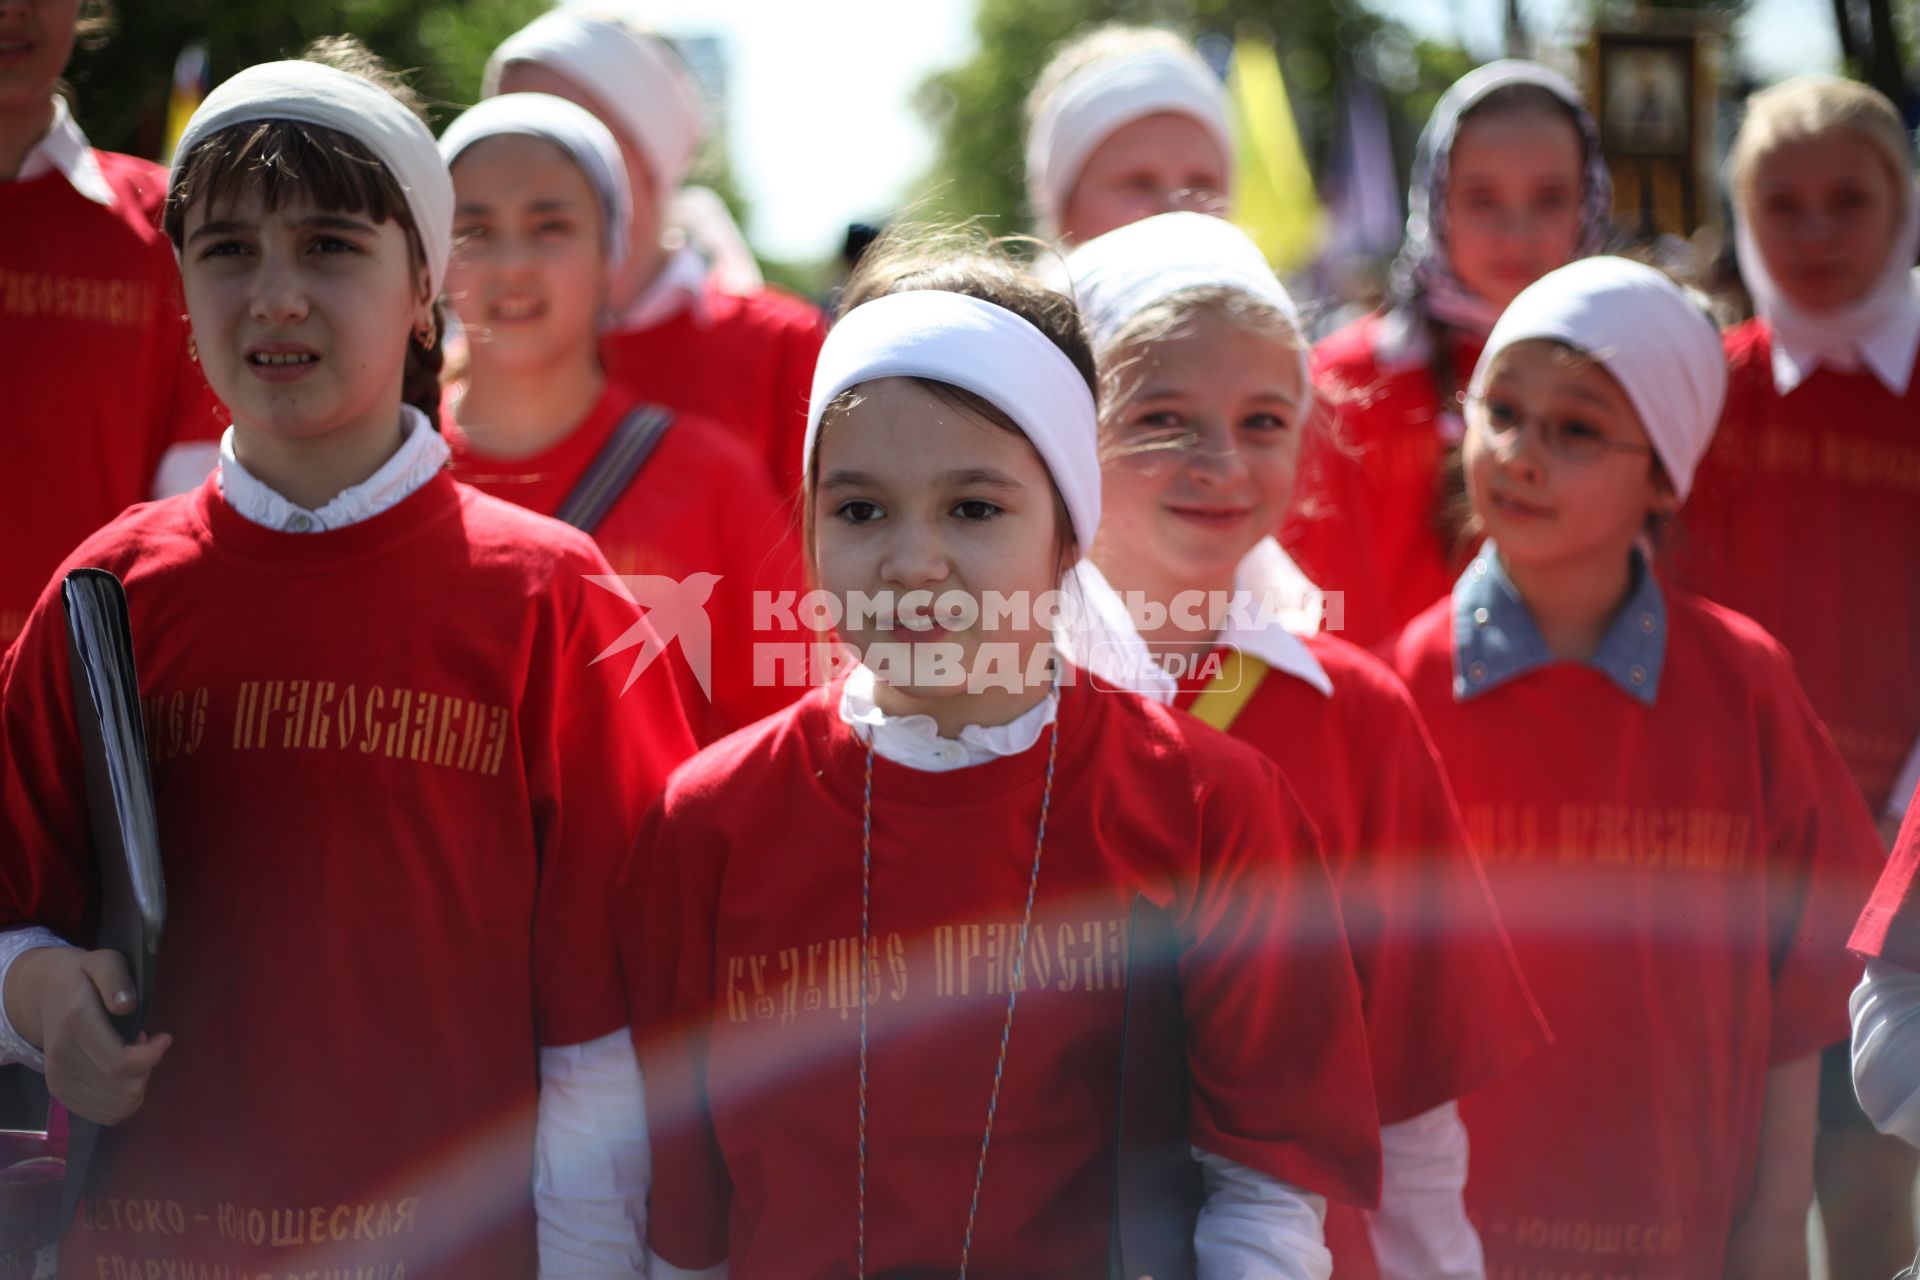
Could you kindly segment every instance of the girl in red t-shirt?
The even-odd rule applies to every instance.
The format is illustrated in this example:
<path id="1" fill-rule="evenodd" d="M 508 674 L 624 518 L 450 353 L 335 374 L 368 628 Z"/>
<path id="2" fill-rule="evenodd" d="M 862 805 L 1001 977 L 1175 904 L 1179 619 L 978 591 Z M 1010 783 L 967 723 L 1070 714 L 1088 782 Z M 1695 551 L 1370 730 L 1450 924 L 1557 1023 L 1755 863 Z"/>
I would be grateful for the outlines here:
<path id="1" fill-rule="evenodd" d="M 1683 502 L 1720 410 L 1727 375 L 1716 333 L 1691 300 L 1654 269 L 1601 256 L 1557 269 L 1521 293 L 1496 324 L 1470 386 L 1464 460 L 1474 516 L 1488 539 L 1450 595 L 1416 618 L 1391 655 L 1432 731 L 1524 970 L 1555 1036 L 1551 1049 L 1461 1104 L 1474 1149 L 1467 1197 L 1494 1277 L 1594 1271 L 1646 1280 L 1804 1274 L 1819 1050 L 1845 1035 L 1844 996 L 1858 971 L 1844 944 L 1879 858 L 1874 826 L 1777 643 L 1748 620 L 1657 582 L 1641 544 L 1648 524 Z"/>
<path id="2" fill-rule="evenodd" d="M 1895 783 L 1920 734 L 1920 665 L 1913 649 L 1920 618 L 1920 293 L 1913 269 L 1920 236 L 1911 140 L 1895 106 L 1868 86 L 1809 76 L 1752 96 L 1730 161 L 1737 250 L 1757 315 L 1723 335 L 1731 369 L 1728 401 L 1674 552 L 1677 573 L 1691 589 L 1750 616 L 1786 645 L 1806 690 L 1872 809 L 1891 833 L 1913 788 Z M 1885 1274 L 1905 1265 L 1916 1249 L 1911 1207 L 1915 1163 L 1911 1150 L 1870 1133 L 1851 1094 L 1844 1047 L 1836 1046 L 1824 1063 L 1818 1175 L 1822 1213 L 1834 1274 Z"/>
<path id="3" fill-rule="evenodd" d="M 353 70 L 308 60 L 262 64 L 228 79 L 201 104 L 178 147 L 165 214 L 203 367 L 233 417 L 218 469 L 195 493 L 133 508 L 82 544 L 66 566 L 102 566 L 124 581 L 135 646 L 168 910 L 149 1036 L 125 1045 L 106 1019 L 134 1008 L 126 966 L 113 951 L 80 949 L 95 931 L 86 788 L 57 579 L 1 666 L 0 1053 L 44 1067 L 54 1097 L 105 1125 L 85 1204 L 60 1249 L 62 1275 L 338 1273 L 456 1277 L 623 1273 L 644 1206 L 644 1128 L 606 899 L 647 804 L 692 745 L 666 668 L 629 678 L 627 662 L 597 659 L 651 635 L 630 604 L 594 583 L 612 572 L 584 534 L 454 483 L 438 433 L 439 294 L 449 250 L 454 194 L 431 135 L 365 50 L 338 40 L 319 51 Z"/>
<path id="4" fill-rule="evenodd" d="M 1080 247 L 1065 263 L 1106 379 L 1102 423 L 1106 520 L 1091 557 L 1132 623 L 1146 627 L 1147 653 L 1116 643 L 1087 657 L 1133 687 L 1155 692 L 1256 747 L 1281 766 L 1320 832 L 1340 894 L 1362 986 L 1385 1152 L 1383 1206 L 1364 1223 L 1352 1209 L 1329 1219 L 1336 1274 L 1412 1280 L 1481 1273 L 1480 1245 L 1464 1213 L 1468 1142 L 1453 1100 L 1484 1085 L 1546 1044 L 1425 730 L 1402 684 L 1377 660 L 1339 638 L 1289 631 L 1287 578 L 1303 583 L 1269 534 L 1286 508 L 1311 404 L 1305 342 L 1294 305 L 1251 240 L 1222 220 L 1175 212 L 1136 223 Z M 1157 663 L 1129 673 L 1108 660 L 1124 655 L 1186 668 L 1177 680 Z M 1240 708 L 1227 726 L 1210 709 L 1231 698 Z M 1222 655 L 1238 655 L 1223 672 L 1208 671 Z"/>
<path id="5" fill-rule="evenodd" d="M 696 738 L 707 743 L 787 704 L 800 690 L 755 667 L 756 641 L 792 638 L 754 632 L 753 599 L 798 593 L 800 573 L 789 508 L 750 452 L 730 432 L 697 416 L 645 402 L 604 371 L 596 334 L 611 276 L 628 252 L 629 193 L 619 146 L 598 119 L 569 101 L 543 94 L 511 94 L 486 100 L 451 123 L 440 141 L 456 187 L 455 250 L 447 288 L 467 337 L 467 362 L 443 419 L 456 477 L 496 496 L 563 519 L 592 534 L 609 561 L 646 606 L 657 607 L 659 594 L 714 580 L 691 629 L 668 638 Z"/>
<path id="6" fill-rule="evenodd" d="M 764 284 L 752 253 L 713 191 L 682 187 L 700 151 L 706 124 L 699 84 L 673 45 L 635 19 L 638 5 L 559 5 L 538 17 L 495 49 L 486 69 L 484 94 L 549 93 L 580 105 L 601 120 L 618 140 L 631 195 L 624 253 L 611 282 L 603 331 L 608 369 L 637 395 L 676 410 L 699 414 L 731 430 L 761 463 L 781 496 L 796 497 L 807 387 L 824 332 L 824 318 L 812 304 Z"/>
<path id="7" fill-rule="evenodd" d="M 1308 441 L 1302 457 L 1298 495 L 1283 541 L 1321 588 L 1345 594 L 1345 632 L 1355 643 L 1372 647 L 1448 590 L 1465 548 L 1445 495 L 1449 462 L 1462 440 L 1457 398 L 1500 311 L 1530 282 L 1566 261 L 1598 251 L 1606 237 L 1612 190 L 1596 126 L 1576 89 L 1560 75 L 1531 62 L 1500 61 L 1479 68 L 1454 84 L 1437 103 L 1416 147 L 1405 244 L 1395 263 L 1386 307 L 1325 338 L 1314 351 L 1314 380 L 1336 421 L 1333 432 Z"/>
<path id="8" fill-rule="evenodd" d="M 816 374 L 808 435 L 808 544 L 814 575 L 857 664 L 829 687 L 705 752 L 677 774 L 642 840 L 622 904 L 655 1164 L 650 1235 L 656 1276 L 724 1266 L 732 1278 L 974 1272 L 1007 1277 L 1107 1277 L 1114 1220 L 1115 1134 L 1134 902 L 1142 896 L 1172 917 L 1193 1095 L 1185 1126 L 1208 1197 L 1190 1243 L 1205 1272 L 1325 1278 L 1320 1196 L 1369 1204 L 1378 1191 L 1378 1135 L 1353 965 L 1307 817 L 1271 763 L 1194 720 L 1057 664 L 1048 643 L 1064 575 L 1095 537 L 1100 506 L 1092 359 L 1072 305 L 983 250 L 907 257 L 880 245 L 857 272 Z"/>

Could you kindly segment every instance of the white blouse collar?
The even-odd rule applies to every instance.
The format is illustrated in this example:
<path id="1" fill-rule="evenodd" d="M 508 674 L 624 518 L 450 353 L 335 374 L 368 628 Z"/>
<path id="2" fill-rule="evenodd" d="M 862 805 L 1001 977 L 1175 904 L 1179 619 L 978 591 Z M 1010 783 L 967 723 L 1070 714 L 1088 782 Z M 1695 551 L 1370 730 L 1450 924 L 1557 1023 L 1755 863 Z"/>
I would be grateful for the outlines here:
<path id="1" fill-rule="evenodd" d="M 670 255 L 656 278 L 615 322 L 614 330 L 624 333 L 642 332 L 667 322 L 684 310 L 692 308 L 696 322 L 704 325 L 707 317 L 704 289 L 709 267 L 706 262 L 693 248 L 682 247 Z"/>
<path id="2" fill-rule="evenodd" d="M 1221 645 L 1231 647 L 1264 661 L 1269 667 L 1305 682 L 1326 697 L 1334 693 L 1332 682 L 1301 636 L 1317 630 L 1324 608 L 1324 596 L 1271 535 L 1256 545 L 1237 567 L 1235 588 L 1251 597 L 1250 617 L 1244 625 L 1238 612 L 1230 614 L 1217 639 Z"/>
<path id="3" fill-rule="evenodd" d="M 1771 361 L 1776 390 L 1782 395 L 1790 393 L 1823 363 L 1834 365 L 1836 372 L 1852 372 L 1863 364 L 1895 397 L 1905 396 L 1920 346 L 1920 273 L 1914 274 L 1904 295 L 1890 305 L 1889 313 L 1878 327 L 1841 348 L 1825 348 L 1786 336 L 1781 326 L 1772 332 Z"/>
<path id="4" fill-rule="evenodd" d="M 1322 594 L 1270 535 L 1257 544 L 1236 567 L 1233 605 L 1216 638 L 1216 644 L 1237 649 L 1331 697 L 1332 682 L 1301 636 L 1317 631 L 1325 603 Z M 1075 626 L 1057 638 L 1058 648 L 1070 661 L 1108 681 L 1170 706 L 1179 696 L 1179 684 L 1142 640 L 1126 602 L 1090 559 L 1082 559 L 1069 578 L 1081 605 Z"/>
<path id="5" fill-rule="evenodd" d="M 60 173 L 79 194 L 100 205 L 111 207 L 116 203 L 115 193 L 106 180 L 87 137 L 73 118 L 64 98 L 56 95 L 54 99 L 54 118 L 49 130 L 27 153 L 16 175 L 16 181 L 25 181 L 53 171 Z"/>
<path id="6" fill-rule="evenodd" d="M 226 500 L 240 515 L 259 525 L 279 531 L 299 533 L 322 532 L 356 524 L 392 508 L 433 479 L 446 466 L 451 450 L 418 408 L 402 404 L 402 441 L 398 450 L 369 478 L 340 492 L 315 511 L 299 507 L 246 471 L 235 455 L 231 426 L 222 436 L 217 478 Z"/>
<path id="7" fill-rule="evenodd" d="M 876 755 L 897 764 L 927 772 L 948 772 L 1023 753 L 1033 747 L 1047 726 L 1056 721 L 1059 702 L 1058 688 L 1051 690 L 1043 701 L 1006 724 L 991 726 L 965 726 L 957 739 L 941 738 L 935 718 L 925 715 L 888 716 L 873 700 L 876 678 L 872 669 L 860 664 L 850 673 L 842 689 L 837 712 L 847 725 L 867 728 Z"/>

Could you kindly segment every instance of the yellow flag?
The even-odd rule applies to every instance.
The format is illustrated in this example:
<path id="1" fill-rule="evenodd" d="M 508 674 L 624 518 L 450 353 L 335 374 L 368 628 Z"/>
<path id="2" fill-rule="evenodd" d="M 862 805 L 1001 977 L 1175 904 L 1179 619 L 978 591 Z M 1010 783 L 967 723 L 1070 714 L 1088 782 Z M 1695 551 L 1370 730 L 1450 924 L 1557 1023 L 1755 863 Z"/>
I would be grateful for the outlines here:
<path id="1" fill-rule="evenodd" d="M 160 162 L 164 164 L 171 162 L 174 153 L 192 115 L 208 92 L 208 57 L 205 45 L 197 41 L 186 46 L 177 57 L 170 96 L 166 136 Z"/>
<path id="2" fill-rule="evenodd" d="M 1235 41 L 1227 84 L 1237 154 L 1233 220 L 1255 241 L 1277 271 L 1286 272 L 1308 263 L 1319 248 L 1323 221 L 1322 209 L 1297 131 L 1275 50 L 1267 42 L 1243 37 Z"/>

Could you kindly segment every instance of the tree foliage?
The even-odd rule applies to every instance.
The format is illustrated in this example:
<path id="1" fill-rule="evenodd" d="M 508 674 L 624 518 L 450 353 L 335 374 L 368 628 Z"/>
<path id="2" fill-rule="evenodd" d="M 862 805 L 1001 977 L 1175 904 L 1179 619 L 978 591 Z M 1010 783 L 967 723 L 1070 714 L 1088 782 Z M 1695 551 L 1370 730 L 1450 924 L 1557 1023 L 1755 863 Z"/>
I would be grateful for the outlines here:
<path id="1" fill-rule="evenodd" d="M 312 40 L 325 35 L 352 33 L 396 67 L 416 70 L 415 84 L 432 103 L 440 120 L 476 98 L 486 57 L 499 42 L 546 7 L 544 0 L 223 0 L 118 0 L 112 32 L 98 48 L 77 50 L 66 77 L 75 91 L 76 114 L 95 146 L 153 157 L 162 143 L 174 60 L 181 49 L 196 39 L 206 43 L 214 83 L 253 63 L 295 56 Z"/>
<path id="2" fill-rule="evenodd" d="M 174 61 L 181 50 L 196 39 L 206 45 L 214 84 L 255 63 L 297 56 L 311 41 L 326 35 L 353 34 L 392 66 L 406 71 L 430 106 L 436 131 L 478 98 L 486 60 L 499 43 L 550 6 L 549 0 L 199 0 L 116 0 L 107 37 L 77 50 L 66 77 L 74 92 L 75 114 L 94 146 L 154 158 L 163 144 Z M 715 189 L 743 223 L 746 215 L 719 138 L 704 149 L 690 179 Z"/>

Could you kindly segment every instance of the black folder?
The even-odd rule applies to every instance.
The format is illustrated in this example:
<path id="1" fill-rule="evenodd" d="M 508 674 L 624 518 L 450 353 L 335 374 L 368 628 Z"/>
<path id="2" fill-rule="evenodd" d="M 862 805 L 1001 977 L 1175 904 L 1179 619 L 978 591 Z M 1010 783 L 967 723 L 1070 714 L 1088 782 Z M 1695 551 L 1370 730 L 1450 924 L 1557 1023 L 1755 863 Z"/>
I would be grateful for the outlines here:
<path id="1" fill-rule="evenodd" d="M 61 589 L 67 619 L 71 681 L 83 757 L 99 922 L 95 947 L 117 951 L 125 960 L 135 985 L 137 1009 L 111 1021 L 129 1044 L 143 1029 L 151 1006 L 160 936 L 165 916 L 165 893 L 147 748 L 125 592 L 117 578 L 102 569 L 80 569 L 67 574 Z M 84 1189 L 100 1127 L 75 1115 L 71 1121 L 61 1224 L 70 1223 Z"/>
<path id="2" fill-rule="evenodd" d="M 1189 1145 L 1187 1035 L 1178 971 L 1179 943 L 1170 915 L 1141 896 L 1136 898 L 1131 915 L 1116 1141 L 1116 1190 L 1111 1239 L 1110 1274 L 1117 1280 L 1193 1280 L 1196 1270 L 1194 1231 L 1205 1193 L 1199 1166 L 1192 1158 Z"/>

